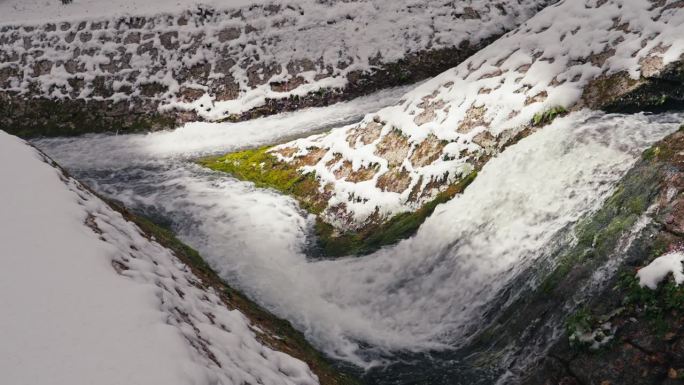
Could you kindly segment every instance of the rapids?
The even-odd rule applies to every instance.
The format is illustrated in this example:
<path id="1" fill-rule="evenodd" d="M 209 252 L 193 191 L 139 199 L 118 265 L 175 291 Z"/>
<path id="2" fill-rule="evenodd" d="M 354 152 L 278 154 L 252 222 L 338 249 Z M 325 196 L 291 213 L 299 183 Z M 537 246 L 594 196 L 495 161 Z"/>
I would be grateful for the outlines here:
<path id="1" fill-rule="evenodd" d="M 463 194 L 438 208 L 413 237 L 368 256 L 326 260 L 308 258 L 303 251 L 311 240 L 313 219 L 301 210 L 293 199 L 202 168 L 192 162 L 194 157 L 268 144 L 358 121 L 363 114 L 393 103 L 406 90 L 398 88 L 330 107 L 306 110 L 234 124 L 192 124 L 173 130 L 140 135 L 91 135 L 75 138 L 40 139 L 32 142 L 78 178 L 105 195 L 170 227 L 182 240 L 195 248 L 223 278 L 276 314 L 291 321 L 317 347 L 334 358 L 366 369 L 390 365 L 400 354 L 440 351 L 461 347 L 484 325 L 483 316 L 511 281 L 537 261 L 551 255 L 554 237 L 600 206 L 614 186 L 647 147 L 679 127 L 681 115 L 610 115 L 581 111 L 559 119 L 496 156 L 483 169 Z M 376 382 L 393 382 L 391 376 Z"/>

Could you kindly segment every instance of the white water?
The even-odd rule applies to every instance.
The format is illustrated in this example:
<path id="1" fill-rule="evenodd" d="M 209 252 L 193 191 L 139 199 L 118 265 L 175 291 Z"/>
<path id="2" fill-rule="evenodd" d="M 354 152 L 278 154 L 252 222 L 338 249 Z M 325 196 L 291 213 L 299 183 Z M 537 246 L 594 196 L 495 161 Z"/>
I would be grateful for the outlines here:
<path id="1" fill-rule="evenodd" d="M 676 129 L 682 116 L 604 115 L 581 112 L 562 119 L 527 138 L 490 161 L 464 194 L 438 207 L 414 237 L 369 256 L 329 261 L 309 261 L 302 253 L 311 224 L 292 199 L 189 164 L 188 157 L 278 141 L 283 137 L 315 130 L 346 120 L 360 105 L 371 111 L 378 106 L 368 106 L 371 98 L 364 104 L 337 106 L 212 128 L 191 127 L 157 134 L 41 140 L 35 143 L 78 177 L 128 205 L 154 211 L 171 220 L 181 239 L 198 249 L 220 275 L 305 332 L 317 346 L 333 356 L 364 366 L 372 364 L 368 354 L 360 354 L 359 342 L 385 354 L 399 350 L 418 351 L 457 345 L 464 341 L 470 328 L 478 323 L 486 307 L 516 274 L 542 255 L 553 235 L 600 205 L 617 181 L 649 145 Z"/>

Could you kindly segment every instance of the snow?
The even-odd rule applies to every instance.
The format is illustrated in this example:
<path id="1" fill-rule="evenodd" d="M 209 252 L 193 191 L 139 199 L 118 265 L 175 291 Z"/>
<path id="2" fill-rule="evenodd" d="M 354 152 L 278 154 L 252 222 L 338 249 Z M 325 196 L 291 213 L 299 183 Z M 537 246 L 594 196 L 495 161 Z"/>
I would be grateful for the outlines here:
<path id="1" fill-rule="evenodd" d="M 642 268 L 637 272 L 637 276 L 642 287 L 647 287 L 653 290 L 657 289 L 659 283 L 671 274 L 672 274 L 676 284 L 679 285 L 684 283 L 684 271 L 682 263 L 684 262 L 684 253 L 680 251 L 675 251 L 658 257 L 647 266 Z"/>
<path id="2" fill-rule="evenodd" d="M 139 98 L 161 103 L 160 110 L 177 109 L 190 111 L 207 120 L 219 120 L 263 105 L 266 100 L 302 96 L 317 89 L 344 87 L 350 74 L 371 70 L 379 64 L 392 62 L 424 50 L 457 47 L 464 42 L 473 45 L 511 29 L 530 17 L 550 0 L 528 0 L 512 3 L 500 3 L 494 0 L 457 2 L 442 0 L 427 2 L 414 0 L 378 1 L 363 0 L 323 2 L 312 0 L 293 0 L 275 3 L 256 1 L 254 6 L 247 6 L 245 1 L 231 2 L 211 1 L 217 9 L 205 10 L 188 1 L 178 2 L 153 1 L 135 8 L 134 16 L 144 15 L 159 5 L 159 10 L 142 20 L 121 16 L 121 10 L 131 10 L 132 0 L 96 1 L 76 0 L 73 4 L 62 6 L 56 2 L 43 10 L 37 2 L 6 0 L 0 7 L 0 35 L 0 90 L 53 98 L 123 101 Z M 141 87 L 154 83 L 164 86 L 164 91 L 154 96 L 142 95 Z M 273 89 L 272 85 L 293 80 L 298 76 L 304 83 L 290 90 Z M 100 92 L 94 85 L 100 77 L 113 94 Z M 36 25 L 24 25 L 29 15 L 35 16 Z M 202 96 L 188 96 L 186 88 L 199 92 Z"/>
<path id="3" fill-rule="evenodd" d="M 592 350 L 597 350 L 613 341 L 615 332 L 618 329 L 609 322 L 604 322 L 596 328 L 592 330 L 586 330 L 579 328 L 572 333 L 568 338 L 571 344 L 579 344 L 587 347 Z"/>
<path id="4" fill-rule="evenodd" d="M 3 267 L 0 271 L 0 306 L 4 310 L 0 322 L 0 370 L 4 384 L 23 384 L 236 384 L 241 383 L 286 384 L 314 384 L 318 382 L 305 363 L 259 343 L 258 334 L 263 333 L 237 310 L 229 310 L 213 290 L 204 288 L 188 267 L 181 263 L 171 252 L 143 234 L 138 228 L 74 180 L 64 175 L 37 151 L 20 140 L 0 131 L 0 178 L 4 181 L 0 193 L 0 243 L 2 247 Z"/>
<path id="5" fill-rule="evenodd" d="M 547 7 L 516 29 L 480 51 L 458 66 L 441 74 L 406 94 L 398 104 L 368 115 L 362 123 L 339 128 L 326 135 L 318 135 L 284 144 L 278 148 L 296 149 L 294 157 L 280 157 L 285 161 L 323 148 L 326 153 L 315 166 L 302 168 L 302 173 L 315 172 L 321 186 L 333 186 L 333 196 L 325 214 L 328 221 L 344 228 L 360 227 L 377 209 L 385 217 L 417 209 L 471 170 L 484 157 L 497 154 L 506 143 L 528 127 L 535 115 L 555 107 L 571 110 L 587 106 L 581 96 L 589 83 L 597 77 L 623 73 L 634 79 L 655 74 L 666 65 L 679 60 L 684 52 L 684 9 L 678 0 L 669 0 L 656 3 L 646 0 L 567 0 Z M 369 181 L 350 182 L 334 174 L 346 162 L 351 162 L 355 169 L 366 166 L 377 166 L 377 171 Z M 410 158 L 428 138 L 448 143 L 428 165 L 416 164 Z M 398 150 L 407 151 L 399 165 L 391 165 L 388 158 L 402 152 L 396 151 L 384 156 L 378 148 L 387 137 L 398 132 L 408 142 Z M 411 176 L 408 185 L 402 192 L 384 191 L 379 182 L 383 175 L 403 170 Z M 347 138 L 373 129 L 379 123 L 381 132 L 378 138 L 369 143 L 348 143 Z M 338 224 L 338 217 L 353 217 L 351 225 Z M 341 214 L 338 205 L 342 203 L 346 211 Z"/>
<path id="6" fill-rule="evenodd" d="M 63 5 L 60 0 L 0 0 L 0 23 L 40 23 L 70 20 L 78 20 L 126 15 L 143 16 L 156 15 L 160 13 L 178 13 L 201 6 L 219 8 L 238 7 L 267 2 L 267 0 L 152 0 L 73 0 L 72 4 Z"/>

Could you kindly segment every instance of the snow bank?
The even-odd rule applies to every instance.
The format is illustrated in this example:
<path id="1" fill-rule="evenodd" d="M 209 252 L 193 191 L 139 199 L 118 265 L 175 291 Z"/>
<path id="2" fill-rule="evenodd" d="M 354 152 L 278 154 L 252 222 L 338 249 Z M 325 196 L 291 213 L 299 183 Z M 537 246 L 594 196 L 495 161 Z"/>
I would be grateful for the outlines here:
<path id="1" fill-rule="evenodd" d="M 2 247 L 3 267 L 0 271 L 0 305 L 4 312 L 0 320 L 0 370 L 4 384 L 241 384 L 313 384 L 319 383 L 306 364 L 283 353 L 275 351 L 259 342 L 258 331 L 238 310 L 229 310 L 214 291 L 205 287 L 170 251 L 148 237 L 138 228 L 74 180 L 65 176 L 38 152 L 21 141 L 0 131 L 0 177 L 4 184 L 0 192 L 0 243 Z"/>
<path id="2" fill-rule="evenodd" d="M 321 89 L 342 88 L 350 82 L 359 82 L 361 74 L 423 51 L 450 48 L 467 50 L 518 25 L 552 0 L 524 0 L 516 2 L 434 0 L 430 2 L 407 0 L 381 2 L 366 0 L 339 1 L 292 0 L 279 3 L 258 1 L 209 2 L 214 8 L 188 1 L 166 2 L 156 0 L 134 9 L 131 0 L 76 0 L 73 4 L 41 6 L 39 1 L 9 0 L 0 4 L 0 91 L 60 99 L 103 100 L 111 102 L 129 102 L 133 99 L 148 100 L 161 105 L 161 110 L 179 109 L 208 120 L 220 119 L 262 106 L 270 99 L 297 98 Z M 29 19 L 36 25 L 21 25 Z"/>
<path id="3" fill-rule="evenodd" d="M 684 252 L 676 251 L 661 256 L 652 261 L 649 265 L 641 269 L 637 272 L 637 276 L 642 287 L 647 287 L 653 290 L 657 289 L 658 284 L 670 274 L 672 274 L 677 285 L 684 283 L 684 272 L 682 263 L 684 262 Z"/>
<path id="4" fill-rule="evenodd" d="M 378 215 L 385 217 L 416 209 L 481 165 L 531 126 L 531 121 L 545 111 L 593 107 L 636 86 L 645 78 L 655 76 L 669 64 L 680 60 L 684 51 L 684 8 L 679 0 L 650 1 L 646 0 L 571 0 L 547 7 L 521 26 L 474 55 L 460 65 L 438 76 L 405 95 L 401 103 L 367 116 L 362 123 L 338 129 L 328 134 L 298 140 L 278 147 L 274 152 L 282 161 L 295 163 L 304 156 L 315 157 L 315 165 L 300 168 L 303 173 L 315 172 L 320 181 L 321 191 L 333 192 L 326 214 L 329 221 L 343 228 L 353 228 Z"/>

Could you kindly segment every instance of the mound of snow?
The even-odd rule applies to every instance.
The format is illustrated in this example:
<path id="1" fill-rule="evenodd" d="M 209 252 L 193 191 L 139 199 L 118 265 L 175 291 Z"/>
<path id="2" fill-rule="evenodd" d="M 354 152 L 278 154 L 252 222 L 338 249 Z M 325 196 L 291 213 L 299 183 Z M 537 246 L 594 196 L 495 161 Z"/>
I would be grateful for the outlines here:
<path id="1" fill-rule="evenodd" d="M 653 290 L 657 288 L 658 284 L 670 274 L 672 274 L 677 285 L 684 283 L 684 268 L 682 264 L 684 261 L 684 253 L 677 251 L 660 256 L 654 260 L 647 266 L 641 269 L 637 272 L 637 276 L 642 287 L 647 287 Z"/>
<path id="2" fill-rule="evenodd" d="M 317 384 L 318 380 L 305 363 L 260 343 L 257 328 L 238 310 L 229 310 L 213 290 L 204 287 L 197 277 L 168 250 L 146 235 L 119 213 L 57 169 L 37 151 L 20 140 L 0 131 L 0 179 L 4 182 L 0 192 L 0 244 L 2 248 L 3 267 L 0 271 L 0 373 L 4 384 L 101 384 Z"/>
<path id="3" fill-rule="evenodd" d="M 532 121 L 567 110 L 600 105 L 610 98 L 633 89 L 646 78 L 657 76 L 669 64 L 681 60 L 684 49 L 684 8 L 681 0 L 568 0 L 545 8 L 516 30 L 509 33 L 456 67 L 438 76 L 405 95 L 402 102 L 367 116 L 362 123 L 281 145 L 272 152 L 281 160 L 299 167 L 305 157 L 309 163 L 299 169 L 304 173 L 314 172 L 320 181 L 321 193 L 332 195 L 326 212 L 328 221 L 344 228 L 355 228 L 374 218 L 415 210 L 483 164 L 491 157 L 532 129 Z"/>

